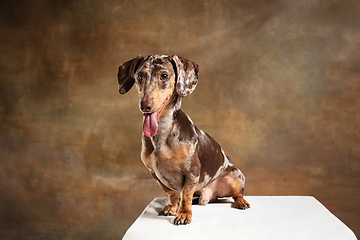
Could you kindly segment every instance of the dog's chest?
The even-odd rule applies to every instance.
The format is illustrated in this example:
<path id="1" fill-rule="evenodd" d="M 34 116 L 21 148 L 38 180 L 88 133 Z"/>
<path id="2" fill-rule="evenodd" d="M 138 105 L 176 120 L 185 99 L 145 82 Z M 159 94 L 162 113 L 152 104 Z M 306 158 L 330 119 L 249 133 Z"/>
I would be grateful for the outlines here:
<path id="1" fill-rule="evenodd" d="M 169 147 L 165 145 L 161 146 L 161 148 L 154 148 L 150 146 L 143 146 L 142 153 L 142 159 L 143 163 L 147 166 L 150 171 L 156 175 L 156 176 L 164 185 L 172 190 L 180 192 L 184 184 L 184 173 L 187 169 L 186 163 L 189 158 L 189 154 L 191 154 L 191 150 L 187 143 L 179 143 L 177 146 Z"/>

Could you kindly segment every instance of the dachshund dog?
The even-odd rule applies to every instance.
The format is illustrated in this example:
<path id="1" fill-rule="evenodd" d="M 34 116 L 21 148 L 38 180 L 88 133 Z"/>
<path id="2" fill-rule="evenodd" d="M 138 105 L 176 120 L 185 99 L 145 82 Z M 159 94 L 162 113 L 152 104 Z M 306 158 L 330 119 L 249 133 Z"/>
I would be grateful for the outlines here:
<path id="1" fill-rule="evenodd" d="M 139 107 L 143 115 L 141 159 L 152 175 L 167 194 L 169 199 L 168 204 L 158 215 L 175 215 L 174 224 L 178 225 L 191 223 L 192 213 L 191 209 L 193 197 L 198 197 L 199 205 L 206 205 L 209 201 L 213 201 L 220 197 L 230 197 L 234 199 L 233 207 L 241 209 L 250 208 L 249 204 L 243 197 L 245 178 L 241 171 L 236 167 L 217 142 L 206 133 L 196 127 L 192 121 L 181 108 L 181 100 L 193 92 L 197 84 L 199 68 L 196 63 L 177 56 L 153 55 L 144 57 L 139 56 L 122 64 L 119 68 L 118 75 L 119 92 L 123 94 L 127 93 L 135 83 L 139 96 Z"/>

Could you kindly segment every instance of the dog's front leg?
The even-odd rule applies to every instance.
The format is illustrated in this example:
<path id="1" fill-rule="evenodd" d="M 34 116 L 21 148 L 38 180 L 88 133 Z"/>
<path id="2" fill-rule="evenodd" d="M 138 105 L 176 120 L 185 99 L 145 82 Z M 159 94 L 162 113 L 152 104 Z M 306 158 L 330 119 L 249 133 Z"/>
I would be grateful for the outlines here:
<path id="1" fill-rule="evenodd" d="M 179 207 L 179 196 L 178 192 L 174 191 L 173 191 L 168 188 L 163 184 L 159 181 L 158 182 L 162 188 L 167 194 L 169 199 L 168 202 L 168 203 L 159 214 L 159 216 L 163 216 L 176 215 L 177 212 Z"/>
<path id="2" fill-rule="evenodd" d="M 195 189 L 199 181 L 200 172 L 200 168 L 193 168 L 192 171 L 188 172 L 184 177 L 185 177 L 184 186 L 180 194 L 181 199 L 180 204 L 180 208 L 175 218 L 174 223 L 175 225 L 179 225 L 183 224 L 185 225 L 191 223 L 192 217 L 192 201 Z"/>
<path id="3" fill-rule="evenodd" d="M 161 187 L 167 194 L 169 199 L 168 202 L 167 206 L 164 207 L 162 211 L 160 211 L 158 215 L 161 216 L 177 215 L 175 214 L 177 213 L 179 206 L 179 196 L 178 192 L 172 190 L 165 186 L 158 178 L 154 172 L 151 172 L 151 174 Z"/>

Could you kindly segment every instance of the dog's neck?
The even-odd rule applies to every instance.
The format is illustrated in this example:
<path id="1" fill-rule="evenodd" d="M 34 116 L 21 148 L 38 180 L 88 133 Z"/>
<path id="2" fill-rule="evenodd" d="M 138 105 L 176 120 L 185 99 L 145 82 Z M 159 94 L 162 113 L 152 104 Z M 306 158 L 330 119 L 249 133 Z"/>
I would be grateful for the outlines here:
<path id="1" fill-rule="evenodd" d="M 172 132 L 174 125 L 174 116 L 177 112 L 181 110 L 181 97 L 179 97 L 175 92 L 170 99 L 169 98 L 168 102 L 161 113 L 158 119 L 158 130 L 157 134 L 151 139 L 158 143 L 165 142 L 168 137 L 168 135 Z M 154 141 L 153 144 L 155 145 Z"/>

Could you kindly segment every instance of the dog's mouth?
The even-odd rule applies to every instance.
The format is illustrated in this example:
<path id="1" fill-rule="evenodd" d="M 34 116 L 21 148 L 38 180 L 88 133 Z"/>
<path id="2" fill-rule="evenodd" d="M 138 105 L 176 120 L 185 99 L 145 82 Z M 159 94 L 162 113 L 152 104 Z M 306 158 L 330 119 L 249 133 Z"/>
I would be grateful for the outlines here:
<path id="1" fill-rule="evenodd" d="M 168 99 L 166 99 L 158 110 L 152 113 L 143 113 L 143 133 L 148 137 L 152 137 L 157 134 L 158 128 L 158 124 L 157 120 L 161 112 L 166 104 Z"/>

